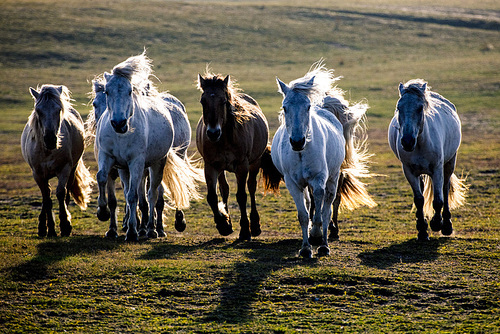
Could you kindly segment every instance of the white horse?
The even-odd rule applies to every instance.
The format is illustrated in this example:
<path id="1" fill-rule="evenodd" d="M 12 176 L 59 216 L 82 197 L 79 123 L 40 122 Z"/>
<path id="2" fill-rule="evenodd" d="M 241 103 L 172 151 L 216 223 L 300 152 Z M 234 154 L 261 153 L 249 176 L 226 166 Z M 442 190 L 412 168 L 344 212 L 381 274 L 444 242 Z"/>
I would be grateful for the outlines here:
<path id="1" fill-rule="evenodd" d="M 430 222 L 431 230 L 440 231 L 444 235 L 451 235 L 453 231 L 450 210 L 455 208 L 465 203 L 466 187 L 463 180 L 454 175 L 457 153 L 461 140 L 461 124 L 455 106 L 449 101 L 440 95 L 430 90 L 426 82 L 420 79 L 415 79 L 399 85 L 399 98 L 394 116 L 389 126 L 388 135 L 390 147 L 402 164 L 404 174 L 412 188 L 416 210 L 418 236 L 418 240 L 428 240 L 426 217 L 430 218 L 434 214 Z"/>
<path id="2" fill-rule="evenodd" d="M 170 113 L 164 100 L 149 79 L 151 72 L 150 60 L 143 54 L 132 57 L 114 67 L 112 73 L 103 73 L 106 81 L 105 89 L 107 109 L 97 124 L 95 146 L 98 156 L 99 171 L 97 177 L 99 187 L 98 208 L 97 216 L 101 220 L 108 220 L 110 215 L 105 194 L 108 175 L 113 167 L 122 168 L 124 175 L 123 180 L 128 212 L 135 213 L 137 208 L 138 191 L 145 168 L 149 169 L 149 178 L 148 203 L 157 203 L 158 188 L 163 181 L 166 186 L 166 193 L 177 208 L 187 208 L 191 199 L 200 197 L 195 179 L 200 175 L 190 163 L 189 159 L 181 159 L 172 148 L 174 137 L 174 130 Z M 127 241 L 134 241 L 138 239 L 136 214 L 130 214 L 128 219 Z M 157 237 L 154 221 L 156 214 L 154 205 L 150 205 L 147 237 Z M 117 228 L 110 226 L 110 230 Z"/>
<path id="3" fill-rule="evenodd" d="M 84 141 L 85 134 L 83 121 L 80 115 L 71 105 L 69 90 L 64 86 L 43 85 L 40 90 L 30 89 L 31 94 L 35 100 L 35 106 L 23 131 L 21 141 L 22 155 L 33 171 L 33 176 L 41 191 L 43 199 L 41 212 L 39 216 L 38 234 L 41 238 L 47 235 L 51 237 L 56 236 L 54 219 L 52 209 L 49 180 L 54 177 L 58 178 L 56 193 L 59 204 L 60 229 L 62 236 L 69 236 L 72 230 L 71 221 L 71 213 L 67 210 L 71 194 L 80 209 L 85 209 L 90 200 L 91 187 L 93 183 L 93 179 L 84 164 L 82 157 L 85 146 Z"/>
<path id="4" fill-rule="evenodd" d="M 174 129 L 174 134 L 173 147 L 178 155 L 183 159 L 188 160 L 187 151 L 191 141 L 191 129 L 185 108 L 181 101 L 174 96 L 166 92 L 162 92 L 161 95 L 171 116 Z M 86 121 L 88 140 L 94 142 L 97 123 L 106 110 L 107 106 L 107 101 L 105 91 L 105 79 L 101 76 L 97 76 L 92 82 L 92 104 L 93 110 L 89 115 Z M 115 186 L 115 181 L 119 174 L 121 174 L 121 178 L 125 177 L 123 170 L 114 168 L 110 172 L 107 185 L 108 203 L 110 211 L 110 226 L 117 226 Z M 149 207 L 147 202 L 145 190 L 146 184 L 146 179 L 148 174 L 146 170 L 139 189 L 139 207 L 142 213 L 142 218 L 139 233 L 141 235 L 146 235 L 146 223 L 149 219 Z M 159 194 L 158 199 L 155 205 L 157 214 L 156 221 L 156 230 L 159 237 L 165 236 L 162 219 L 162 214 L 164 206 L 164 201 L 163 197 L 164 191 L 163 184 L 158 187 Z M 185 230 L 186 224 L 183 211 L 177 207 L 175 217 L 175 227 L 177 231 L 181 232 Z M 125 209 L 125 215 L 123 221 L 123 229 L 127 231 L 127 225 L 129 212 Z M 145 85 L 145 90 L 147 94 L 153 89 L 150 85 L 148 81 Z M 116 237 L 116 231 L 110 229 L 110 237 Z M 95 152 L 96 160 L 99 152 Z"/>
<path id="5" fill-rule="evenodd" d="M 279 171 L 283 174 L 286 185 L 295 202 L 302 231 L 303 243 L 299 254 L 307 259 L 312 256 L 311 244 L 319 246 L 318 255 L 329 255 L 327 232 L 332 214 L 332 204 L 335 198 L 334 213 L 335 220 L 340 203 L 350 209 L 363 205 L 376 206 L 374 202 L 366 191 L 365 186 L 358 178 L 370 176 L 366 164 L 368 156 L 363 141 L 355 143 L 355 131 L 364 129 L 358 126 L 367 109 L 366 104 L 359 104 L 349 107 L 349 103 L 343 98 L 343 92 L 337 88 L 332 88 L 333 83 L 340 78 L 333 77 L 332 72 L 319 63 L 316 67 L 301 78 L 294 80 L 287 85 L 278 79 L 277 81 L 284 98 L 282 103 L 281 124 L 274 137 L 271 152 L 273 161 Z M 309 211 L 311 207 L 311 194 L 315 209 L 312 219 L 312 229 L 310 230 Z"/>

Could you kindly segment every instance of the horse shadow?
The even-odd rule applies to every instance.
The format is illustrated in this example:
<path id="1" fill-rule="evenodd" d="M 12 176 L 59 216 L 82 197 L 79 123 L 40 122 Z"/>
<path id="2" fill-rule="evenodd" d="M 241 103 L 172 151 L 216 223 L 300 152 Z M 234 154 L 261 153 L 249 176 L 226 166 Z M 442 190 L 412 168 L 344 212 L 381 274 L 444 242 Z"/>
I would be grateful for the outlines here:
<path id="1" fill-rule="evenodd" d="M 438 249 L 443 245 L 449 242 L 449 238 L 442 237 L 423 242 L 416 239 L 407 240 L 399 243 L 395 243 L 386 247 L 370 251 L 366 251 L 359 254 L 358 257 L 363 265 L 380 269 L 386 269 L 400 263 L 423 263 L 435 261 L 439 256 Z"/>
<path id="2" fill-rule="evenodd" d="M 40 243 L 36 247 L 36 255 L 28 261 L 8 269 L 13 280 L 17 281 L 34 282 L 40 280 L 45 279 L 51 275 L 49 268 L 54 264 L 60 262 L 69 257 L 82 254 L 94 254 L 103 251 L 110 251 L 120 246 L 120 243 L 114 242 L 110 243 L 108 240 L 95 236 L 74 236 L 70 238 L 60 238 L 48 239 Z"/>

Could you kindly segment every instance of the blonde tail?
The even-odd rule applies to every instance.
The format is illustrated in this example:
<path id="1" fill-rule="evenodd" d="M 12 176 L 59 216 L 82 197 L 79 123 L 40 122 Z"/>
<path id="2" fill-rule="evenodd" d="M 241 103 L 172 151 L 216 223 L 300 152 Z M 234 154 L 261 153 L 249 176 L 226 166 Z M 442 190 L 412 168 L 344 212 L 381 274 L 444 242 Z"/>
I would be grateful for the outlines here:
<path id="1" fill-rule="evenodd" d="M 204 182 L 204 175 L 203 170 L 193 165 L 194 161 L 190 158 L 186 157 L 185 159 L 180 158 L 172 149 L 168 154 L 167 159 L 163 173 L 163 183 L 165 190 L 165 194 L 173 204 L 172 206 L 178 209 L 183 209 L 188 208 L 192 199 L 201 199 L 202 197 L 199 192 L 197 182 Z"/>
<path id="2" fill-rule="evenodd" d="M 453 173 L 450 179 L 450 188 L 448 196 L 448 202 L 450 211 L 451 210 L 455 209 L 465 204 L 466 200 L 466 194 L 468 187 L 465 183 L 465 178 L 459 178 Z M 424 205 L 423 209 L 425 218 L 431 219 L 434 214 L 433 201 L 434 196 L 432 180 L 428 175 L 424 174 L 425 175 L 421 175 L 423 181 L 424 187 L 423 193 L 424 199 Z"/>
<path id="3" fill-rule="evenodd" d="M 362 102 L 350 107 L 346 112 L 349 119 L 343 125 L 346 143 L 345 147 L 346 151 L 345 158 L 341 166 L 341 171 L 343 175 L 343 181 L 339 184 L 341 196 L 341 207 L 350 210 L 356 209 L 357 207 L 365 205 L 371 208 L 377 205 L 368 192 L 366 188 L 366 184 L 359 179 L 364 178 L 370 178 L 373 176 L 368 169 L 368 163 L 371 156 L 367 151 L 366 130 L 362 123 L 366 110 L 368 106 Z M 359 138 L 355 138 L 358 133 Z"/>
<path id="4" fill-rule="evenodd" d="M 83 210 L 87 209 L 87 205 L 91 199 L 92 187 L 95 182 L 86 166 L 84 164 L 82 158 L 80 158 L 77 165 L 75 172 L 74 179 L 72 183 L 69 188 L 69 190 L 76 204 Z"/>

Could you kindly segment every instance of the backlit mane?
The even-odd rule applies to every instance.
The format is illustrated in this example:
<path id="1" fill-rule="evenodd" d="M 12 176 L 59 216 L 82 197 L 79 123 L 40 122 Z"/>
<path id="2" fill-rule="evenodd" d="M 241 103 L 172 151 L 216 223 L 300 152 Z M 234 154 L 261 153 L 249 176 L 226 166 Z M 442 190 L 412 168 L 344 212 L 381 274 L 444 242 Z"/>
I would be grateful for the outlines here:
<path id="1" fill-rule="evenodd" d="M 143 53 L 137 56 L 130 57 L 126 60 L 119 64 L 114 67 L 111 74 L 126 78 L 130 81 L 135 92 L 139 95 L 146 95 L 146 93 L 152 94 L 156 90 L 149 78 L 153 74 L 151 62 L 153 62 L 145 55 L 145 51 Z"/>
<path id="2" fill-rule="evenodd" d="M 236 82 L 230 77 L 230 78 L 227 84 L 227 88 L 226 95 L 230 108 L 228 108 L 233 116 L 235 120 L 238 124 L 242 124 L 250 119 L 254 117 L 250 111 L 256 107 L 243 98 L 244 94 L 243 94 L 241 89 L 237 86 Z M 224 77 L 220 74 L 215 74 L 211 73 L 207 70 L 203 77 L 206 86 L 224 89 Z M 198 82 L 198 88 L 201 92 L 203 90 Z"/>
<path id="3" fill-rule="evenodd" d="M 431 87 L 428 86 L 426 81 L 422 79 L 412 79 L 404 84 L 402 93 L 400 92 L 402 98 L 406 94 L 411 94 L 415 95 L 421 99 L 423 103 L 424 107 L 424 115 L 430 115 L 434 112 L 432 106 L 434 105 L 432 96 L 431 95 Z M 425 86 L 425 91 L 424 89 Z"/>

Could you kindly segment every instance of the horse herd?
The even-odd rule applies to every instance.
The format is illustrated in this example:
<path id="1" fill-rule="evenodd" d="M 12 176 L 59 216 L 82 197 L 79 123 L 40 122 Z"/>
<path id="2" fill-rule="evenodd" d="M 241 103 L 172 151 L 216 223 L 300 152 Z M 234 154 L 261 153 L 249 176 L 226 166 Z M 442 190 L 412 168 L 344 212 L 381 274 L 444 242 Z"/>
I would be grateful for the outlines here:
<path id="1" fill-rule="evenodd" d="M 236 196 L 240 211 L 240 240 L 249 240 L 262 232 L 255 197 L 258 173 L 261 169 L 265 190 L 276 191 L 283 180 L 296 205 L 303 240 L 299 255 L 309 259 L 313 254 L 313 246 L 317 246 L 317 256 L 329 255 L 328 240 L 338 239 L 337 217 L 340 206 L 351 210 L 363 205 L 376 206 L 362 179 L 374 176 L 368 170 L 369 156 L 366 146 L 365 113 L 368 107 L 365 103 L 352 104 L 344 98 L 344 92 L 336 86 L 337 77 L 321 63 L 317 63 L 306 75 L 287 84 L 277 79 L 279 90 L 283 97 L 279 126 L 270 145 L 267 121 L 257 101 L 237 88 L 230 77 L 207 73 L 197 76 L 203 112 L 196 130 L 196 144 L 204 163 L 203 171 L 186 153 L 191 141 L 191 130 L 184 105 L 175 97 L 165 92 L 159 92 L 151 80 L 151 61 L 144 53 L 127 59 L 93 80 L 93 110 L 85 122 L 72 106 L 69 91 L 65 86 L 44 85 L 39 89 L 29 88 L 36 103 L 21 137 L 22 152 L 42 193 L 43 200 L 38 226 L 38 236 L 56 236 L 49 182 L 49 178 L 58 177 L 56 194 L 59 204 L 60 231 L 63 237 L 71 234 L 71 216 L 67 207 L 71 196 L 83 210 L 89 202 L 92 186 L 95 182 L 82 161 L 85 145 L 94 142 L 94 152 L 98 165 L 97 182 L 99 191 L 97 217 L 110 223 L 106 236 L 114 239 L 117 235 L 115 181 L 119 175 L 123 186 L 126 202 L 124 226 L 127 241 L 137 241 L 140 235 L 152 238 L 164 236 L 162 213 L 165 205 L 176 210 L 175 229 L 182 232 L 186 227 L 183 211 L 193 199 L 200 199 L 198 184 L 206 181 L 208 203 L 213 212 L 216 229 L 225 237 L 233 232 L 228 206 L 229 187 L 225 175 L 225 171 L 235 173 L 237 184 Z M 428 240 L 426 219 L 430 219 L 430 229 L 449 235 L 453 232 L 450 210 L 464 203 L 467 186 L 454 173 L 457 152 L 461 139 L 461 125 L 454 105 L 439 94 L 431 91 L 424 80 L 417 79 L 398 86 L 400 96 L 388 133 L 390 147 L 401 162 L 404 173 L 413 190 L 419 240 Z M 250 195 L 250 213 L 248 217 L 246 186 Z M 222 199 L 219 204 L 217 186 Z M 142 216 L 138 217 L 138 206 Z"/>

